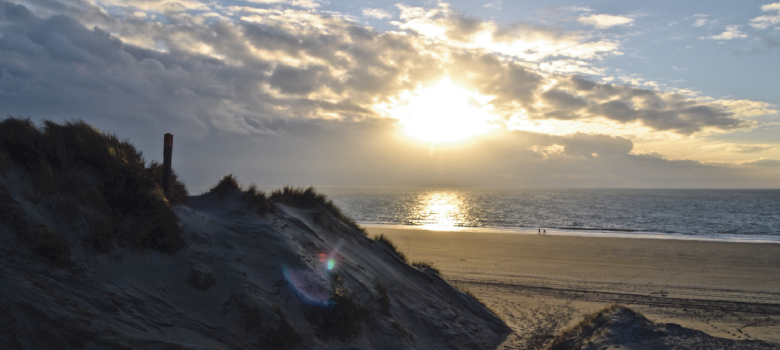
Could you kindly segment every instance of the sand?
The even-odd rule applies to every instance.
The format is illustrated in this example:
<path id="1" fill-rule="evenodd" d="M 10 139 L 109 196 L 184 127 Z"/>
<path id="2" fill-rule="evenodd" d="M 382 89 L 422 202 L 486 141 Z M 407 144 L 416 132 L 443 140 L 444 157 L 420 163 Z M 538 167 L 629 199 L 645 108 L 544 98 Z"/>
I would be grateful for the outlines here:
<path id="1" fill-rule="evenodd" d="M 615 302 L 622 303 L 644 315 L 653 322 L 675 323 L 719 337 L 734 339 L 757 339 L 780 344 L 780 244 L 766 243 L 743 243 L 656 239 L 586 237 L 552 235 L 518 234 L 502 232 L 450 232 L 378 227 L 366 227 L 371 235 L 385 233 L 412 260 L 432 262 L 446 280 L 462 289 L 468 289 L 498 313 L 514 331 L 500 349 L 537 349 L 562 329 L 577 322 L 583 315 Z"/>

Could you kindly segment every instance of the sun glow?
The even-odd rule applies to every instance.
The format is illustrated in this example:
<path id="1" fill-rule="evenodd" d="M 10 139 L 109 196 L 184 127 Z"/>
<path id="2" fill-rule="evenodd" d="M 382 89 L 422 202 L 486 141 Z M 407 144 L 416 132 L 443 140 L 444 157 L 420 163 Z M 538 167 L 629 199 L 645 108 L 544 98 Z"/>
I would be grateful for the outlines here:
<path id="1" fill-rule="evenodd" d="M 450 79 L 446 77 L 434 85 L 416 90 L 405 96 L 403 102 L 391 107 L 391 114 L 400 121 L 408 135 L 416 139 L 433 143 L 444 143 L 461 141 L 477 135 L 488 132 L 497 126 L 489 123 L 497 118 L 490 113 L 493 107 L 487 104 L 491 98 L 467 91 L 452 83 Z"/>

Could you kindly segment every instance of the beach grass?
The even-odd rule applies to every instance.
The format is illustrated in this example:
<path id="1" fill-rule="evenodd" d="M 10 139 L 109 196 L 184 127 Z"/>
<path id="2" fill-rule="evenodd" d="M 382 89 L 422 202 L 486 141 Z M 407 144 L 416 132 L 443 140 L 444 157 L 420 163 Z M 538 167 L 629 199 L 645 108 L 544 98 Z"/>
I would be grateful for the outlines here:
<path id="1" fill-rule="evenodd" d="M 400 259 L 404 262 L 408 264 L 408 260 L 404 253 L 400 252 L 395 244 L 391 241 L 389 237 L 383 234 L 375 235 L 373 239 L 375 241 L 385 245 Z"/>
<path id="2" fill-rule="evenodd" d="M 172 203 L 185 202 L 188 196 L 186 185 L 172 172 L 172 191 L 162 191 L 162 167 L 154 161 L 147 167 L 141 152 L 127 141 L 120 141 L 115 135 L 106 133 L 80 120 L 60 124 L 46 120 L 40 128 L 28 119 L 10 117 L 0 122 L 0 167 L 4 176 L 16 176 L 26 179 L 34 190 L 25 196 L 37 204 L 59 206 L 67 202 L 68 209 L 61 213 L 65 221 L 85 220 L 90 227 L 88 239 L 102 251 L 110 250 L 116 239 L 138 249 L 151 249 L 173 254 L 184 246 Z M 50 245 L 63 240 L 55 239 L 59 233 L 34 217 L 22 215 L 22 219 L 13 216 L 14 226 L 21 237 L 31 237 L 27 242 L 33 245 L 39 242 L 48 247 L 34 250 L 66 252 Z M 62 258 L 55 258 L 56 264 L 62 264 Z M 12 191 L 7 194 L 13 198 L 16 194 Z M 19 171 L 10 175 L 11 168 Z M 25 224 L 18 223 L 23 219 Z"/>
<path id="3" fill-rule="evenodd" d="M 361 227 L 351 218 L 346 215 L 329 199 L 324 194 L 320 193 L 312 186 L 306 188 L 290 186 L 284 186 L 283 188 L 272 191 L 270 197 L 272 201 L 297 207 L 311 207 L 317 205 L 321 205 L 333 216 L 344 223 L 351 228 L 367 236 L 366 231 Z"/>

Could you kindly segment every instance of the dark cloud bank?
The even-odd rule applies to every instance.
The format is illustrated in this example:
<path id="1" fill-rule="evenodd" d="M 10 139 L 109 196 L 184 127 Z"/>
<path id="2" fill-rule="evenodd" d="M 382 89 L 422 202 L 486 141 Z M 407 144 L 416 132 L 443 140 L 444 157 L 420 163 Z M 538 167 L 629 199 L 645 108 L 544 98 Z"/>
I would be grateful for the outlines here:
<path id="1" fill-rule="evenodd" d="M 507 118 L 522 108 L 532 118 L 565 120 L 602 117 L 622 123 L 639 122 L 653 129 L 689 135 L 707 128 L 730 130 L 744 127 L 745 122 L 726 109 L 673 94 L 626 86 L 598 83 L 576 76 L 555 76 L 556 82 L 545 92 L 539 90 L 551 77 L 483 51 L 452 50 L 411 34 L 378 32 L 335 17 L 316 15 L 317 22 L 328 30 L 313 30 L 294 14 L 267 14 L 264 22 L 215 20 L 203 25 L 185 12 L 166 12 L 166 25 L 145 21 L 110 17 L 86 5 L 69 7 L 69 15 L 37 16 L 26 6 L 0 1 L 0 113 L 58 120 L 79 118 L 129 139 L 146 152 L 148 159 L 157 159 L 163 132 L 175 133 L 175 167 L 195 189 L 202 189 L 226 172 L 236 172 L 242 180 L 262 184 L 485 186 L 640 187 L 778 187 L 775 178 L 754 169 L 771 169 L 774 161 L 765 160 L 741 167 L 666 160 L 657 155 L 632 155 L 633 143 L 627 139 L 602 135 L 553 136 L 524 132 L 504 132 L 456 146 L 433 147 L 399 138 L 395 121 L 378 116 L 369 106 L 377 102 L 388 102 L 400 93 L 449 74 L 453 80 L 495 97 L 491 104 Z M 126 35 L 131 32 L 165 46 L 162 51 L 127 44 L 99 26 L 88 28 L 81 22 L 89 20 Z M 219 56 L 199 53 L 192 45 L 206 45 Z M 35 7 L 56 10 L 58 2 L 39 2 Z"/>

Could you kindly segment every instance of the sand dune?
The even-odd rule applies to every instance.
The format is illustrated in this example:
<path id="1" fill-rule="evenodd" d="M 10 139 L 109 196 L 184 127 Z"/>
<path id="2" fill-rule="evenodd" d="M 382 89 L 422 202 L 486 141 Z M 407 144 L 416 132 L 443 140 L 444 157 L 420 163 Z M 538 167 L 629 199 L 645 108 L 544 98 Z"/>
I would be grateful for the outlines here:
<path id="1" fill-rule="evenodd" d="M 395 229 L 380 227 L 368 227 L 370 234 L 387 234 L 411 260 L 432 261 L 447 280 L 463 289 L 469 289 L 500 314 L 515 332 L 503 345 L 503 349 L 536 349 L 548 343 L 551 338 L 563 329 L 577 322 L 586 314 L 616 302 L 625 304 L 657 323 L 674 323 L 718 337 L 738 340 L 757 339 L 780 344 L 780 255 L 780 244 L 763 244 L 644 239 L 599 238 L 562 236 L 544 236 L 502 233 L 441 232 L 412 229 Z"/>

